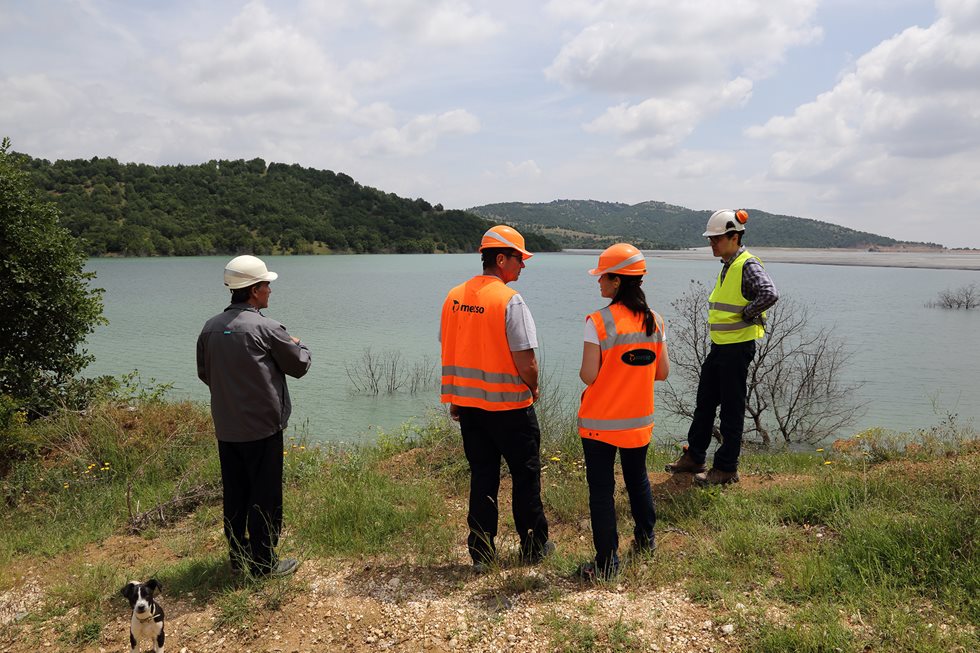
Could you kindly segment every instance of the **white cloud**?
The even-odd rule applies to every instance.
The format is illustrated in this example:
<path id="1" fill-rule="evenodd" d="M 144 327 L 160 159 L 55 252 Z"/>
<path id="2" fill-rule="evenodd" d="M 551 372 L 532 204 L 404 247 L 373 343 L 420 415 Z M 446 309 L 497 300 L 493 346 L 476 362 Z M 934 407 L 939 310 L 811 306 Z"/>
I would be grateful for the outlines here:
<path id="1" fill-rule="evenodd" d="M 375 59 L 357 59 L 348 63 L 343 70 L 343 76 L 351 85 L 358 86 L 370 85 L 396 76 L 403 72 L 406 63 L 393 54 L 379 56 Z"/>
<path id="2" fill-rule="evenodd" d="M 980 203 L 975 171 L 980 168 L 980 66 L 980 2 L 962 0 L 870 0 L 866 3 L 814 0 L 764 3 L 760 0 L 555 0 L 547 5 L 516 0 L 343 0 L 276 3 L 265 0 L 167 5 L 81 0 L 62 4 L 22 2 L 0 4 L 0 37 L 9 53 L 0 72 L 0 123 L 16 149 L 49 159 L 104 156 L 156 164 L 256 157 L 342 171 L 369 185 L 454 206 L 573 197 L 632 202 L 654 199 L 701 209 L 737 204 L 833 221 L 898 237 L 980 245 L 958 217 Z M 826 20 L 827 41 L 817 20 Z"/>
<path id="3" fill-rule="evenodd" d="M 526 160 L 517 164 L 510 161 L 506 162 L 505 173 L 510 179 L 533 179 L 541 176 L 541 170 L 537 163 L 533 160 Z"/>
<path id="4" fill-rule="evenodd" d="M 170 80 L 173 96 L 179 101 L 200 110 L 237 114 L 308 107 L 317 107 L 323 113 L 346 113 L 354 109 L 356 105 L 346 82 L 315 41 L 301 33 L 294 27 L 281 22 L 260 1 L 253 1 L 220 33 L 206 40 L 180 46 L 176 63 L 163 65 L 163 74 Z"/>
<path id="5" fill-rule="evenodd" d="M 299 6 L 303 22 L 312 22 L 325 27 L 342 27 L 350 18 L 352 13 L 349 0 L 331 0 L 327 1 L 319 0 L 301 0 Z"/>
<path id="6" fill-rule="evenodd" d="M 817 4 L 816 0 L 774 3 L 759 0 L 734 3 L 711 0 L 695 2 L 621 0 L 582 5 L 578 15 L 590 21 L 582 31 L 566 43 L 545 72 L 549 77 L 567 84 L 599 91 L 667 95 L 679 89 L 724 84 L 740 76 L 756 79 L 769 75 L 790 47 L 812 43 L 820 38 L 821 30 L 810 23 Z"/>
<path id="7" fill-rule="evenodd" d="M 425 153 L 433 149 L 441 137 L 452 134 L 470 134 L 478 132 L 480 128 L 480 121 L 472 114 L 460 108 L 438 115 L 430 114 L 416 117 L 400 128 L 391 126 L 377 130 L 359 142 L 362 150 L 366 154 L 389 156 L 413 156 Z"/>
<path id="8" fill-rule="evenodd" d="M 63 86 L 46 74 L 32 74 L 21 76 L 13 76 L 0 80 L 3 88 L 3 100 L 0 104 L 0 121 L 11 122 L 24 116 L 33 116 L 35 120 L 46 122 L 68 116 L 76 102 L 84 98 L 82 93 L 73 93 L 73 88 Z"/>
<path id="9" fill-rule="evenodd" d="M 932 225 L 955 193 L 958 203 L 975 206 L 980 200 L 976 176 L 980 158 L 980 53 L 980 4 L 940 0 L 940 18 L 928 28 L 911 27 L 873 48 L 857 60 L 853 68 L 830 90 L 786 116 L 778 116 L 746 131 L 750 137 L 775 144 L 769 165 L 769 177 L 787 185 L 807 184 L 812 197 L 831 209 L 891 216 L 877 225 L 863 227 L 892 234 L 899 225 L 909 239 L 955 241 L 952 232 L 940 233 Z"/>
<path id="10" fill-rule="evenodd" d="M 610 108 L 601 116 L 584 126 L 587 132 L 610 133 L 629 138 L 630 142 L 619 150 L 620 154 L 637 158 L 665 152 L 678 146 L 704 118 L 725 108 L 744 104 L 751 95 L 752 85 L 748 79 L 738 78 L 719 89 L 715 97 L 696 97 L 686 98 L 681 95 L 671 98 L 653 97 L 635 105 L 621 104 Z"/>
<path id="11" fill-rule="evenodd" d="M 423 43 L 442 46 L 465 45 L 486 40 L 502 31 L 502 24 L 487 13 L 475 11 L 469 3 L 459 0 L 359 0 L 367 14 L 382 27 L 398 32 L 409 34 Z"/>
<path id="12" fill-rule="evenodd" d="M 829 179 L 847 180 L 869 162 L 879 163 L 890 158 L 935 158 L 980 148 L 980 57 L 980 22 L 968 30 L 948 16 L 944 16 L 927 29 L 913 27 L 882 43 L 857 60 L 854 70 L 843 77 L 833 89 L 797 108 L 793 115 L 772 118 L 763 125 L 750 128 L 747 133 L 754 138 L 771 140 L 782 146 L 773 155 L 770 173 L 777 178 L 796 179 L 825 176 Z"/>
<path id="13" fill-rule="evenodd" d="M 579 1 L 569 6 L 552 3 L 549 7 L 553 14 L 589 22 L 578 34 L 566 42 L 545 72 L 548 77 L 578 89 L 612 95 L 627 95 L 633 99 L 610 107 L 603 114 L 585 125 L 586 132 L 614 134 L 626 140 L 617 153 L 631 157 L 657 156 L 676 148 L 707 118 L 720 111 L 744 105 L 751 95 L 753 82 L 773 73 L 789 48 L 815 42 L 822 32 L 810 23 L 817 3 L 813 0 L 780 3 L 703 1 L 697 2 L 612 0 L 591 3 Z"/>

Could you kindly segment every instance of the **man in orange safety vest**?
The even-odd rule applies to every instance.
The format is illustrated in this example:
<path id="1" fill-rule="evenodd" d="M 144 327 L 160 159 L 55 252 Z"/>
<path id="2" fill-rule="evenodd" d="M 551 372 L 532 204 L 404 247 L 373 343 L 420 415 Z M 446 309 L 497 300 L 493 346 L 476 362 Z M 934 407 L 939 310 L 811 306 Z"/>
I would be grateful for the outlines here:
<path id="1" fill-rule="evenodd" d="M 442 307 L 440 332 L 442 369 L 441 402 L 449 404 L 450 416 L 460 424 L 464 447 L 471 474 L 468 519 L 468 548 L 476 572 L 484 573 L 495 560 L 501 457 L 506 461 L 513 481 L 513 518 L 520 540 L 520 554 L 523 561 L 536 564 L 555 548 L 548 538 L 548 526 L 541 499 L 540 432 L 533 404 L 538 397 L 538 368 L 534 350 L 537 346 L 536 331 L 530 312 L 520 295 L 506 285 L 518 279 L 531 253 L 526 250 L 524 237 L 512 227 L 498 225 L 486 231 L 480 244 L 484 272 L 450 290 Z"/>

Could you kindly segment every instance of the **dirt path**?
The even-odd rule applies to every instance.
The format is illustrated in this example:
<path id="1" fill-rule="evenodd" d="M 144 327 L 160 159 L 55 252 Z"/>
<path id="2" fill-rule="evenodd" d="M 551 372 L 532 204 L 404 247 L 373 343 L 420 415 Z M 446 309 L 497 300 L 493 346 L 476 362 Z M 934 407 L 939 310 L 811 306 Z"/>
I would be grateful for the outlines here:
<path id="1" fill-rule="evenodd" d="M 515 651 L 544 652 L 560 650 L 718 652 L 731 650 L 722 627 L 704 607 L 691 602 L 680 586 L 636 587 L 636 583 L 588 585 L 573 578 L 549 560 L 539 567 L 518 566 L 505 551 L 503 567 L 481 576 L 471 572 L 463 538 L 465 503 L 449 500 L 447 518 L 459 524 L 460 538 L 457 559 L 422 565 L 402 559 L 384 558 L 305 560 L 295 577 L 241 593 L 251 602 L 244 614 L 228 623 L 219 600 L 203 601 L 164 590 L 161 601 L 166 611 L 167 652 L 174 653 L 250 652 L 295 653 L 310 651 Z M 51 588 L 70 586 L 65 570 L 77 568 L 78 560 L 110 569 L 151 568 L 176 563 L 180 558 L 165 543 L 170 534 L 162 532 L 153 540 L 119 534 L 70 558 L 24 569 L 14 588 L 0 595 L 0 653 L 36 653 L 40 651 L 80 651 L 87 653 L 128 650 L 129 613 L 122 597 L 112 603 L 119 615 L 104 626 L 96 642 L 81 646 L 65 644 L 65 633 L 78 629 L 79 615 L 68 599 L 60 616 L 50 608 L 57 603 Z M 555 524 L 552 535 L 562 551 L 588 550 L 591 544 L 582 524 Z M 668 560 L 685 546 L 686 534 L 662 531 L 658 541 Z M 650 474 L 658 497 L 683 490 L 688 485 L 665 474 Z M 502 513 L 508 511 L 509 479 L 501 487 Z M 506 548 L 517 537 L 502 528 L 500 543 Z M 210 543 L 218 553 L 224 545 L 218 532 Z M 637 559 L 629 564 L 652 565 L 654 559 Z M 173 530 L 195 528 L 190 519 Z"/>
<path id="2" fill-rule="evenodd" d="M 672 587 L 646 591 L 614 585 L 596 587 L 559 577 L 547 569 L 511 568 L 476 577 L 464 563 L 414 568 L 411 564 L 306 561 L 295 577 L 279 585 L 284 598 L 280 609 L 249 613 L 249 622 L 215 627 L 219 614 L 215 606 L 195 607 L 193 603 L 164 595 L 162 600 L 167 612 L 167 650 L 191 653 L 230 651 L 289 653 L 311 651 L 555 651 L 564 637 L 595 637 L 602 642 L 618 631 L 629 643 L 629 650 L 710 652 L 727 650 L 719 624 L 713 624 L 703 608 L 692 604 L 680 590 Z M 77 617 L 70 611 L 62 618 L 19 628 L 15 642 L 0 636 L 0 651 L 11 652 L 74 650 L 89 653 L 127 650 L 129 617 L 120 599 L 119 616 L 104 627 L 98 643 L 79 648 L 59 643 L 59 631 Z M 29 577 L 21 587 L 36 592 L 39 582 Z"/>

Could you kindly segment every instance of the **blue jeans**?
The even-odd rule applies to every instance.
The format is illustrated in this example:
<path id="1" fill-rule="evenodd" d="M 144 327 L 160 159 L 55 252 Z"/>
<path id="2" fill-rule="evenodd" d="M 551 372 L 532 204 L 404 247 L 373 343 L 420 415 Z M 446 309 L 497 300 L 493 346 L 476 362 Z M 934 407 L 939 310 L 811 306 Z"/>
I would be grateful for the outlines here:
<path id="1" fill-rule="evenodd" d="M 614 498 L 615 483 L 614 468 L 616 452 L 619 451 L 622 470 L 634 523 L 635 545 L 640 548 L 649 548 L 653 545 L 656 514 L 646 465 L 647 445 L 635 448 L 621 448 L 595 440 L 583 438 L 582 442 L 589 488 L 589 502 L 594 544 L 596 551 L 596 568 L 602 575 L 613 575 L 619 566 L 617 521 Z"/>

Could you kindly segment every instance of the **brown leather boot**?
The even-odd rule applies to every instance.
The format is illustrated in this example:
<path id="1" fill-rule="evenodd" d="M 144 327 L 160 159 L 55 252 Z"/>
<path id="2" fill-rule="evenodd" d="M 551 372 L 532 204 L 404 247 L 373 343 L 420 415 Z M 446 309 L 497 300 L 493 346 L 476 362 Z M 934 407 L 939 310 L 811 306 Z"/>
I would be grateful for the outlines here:
<path id="1" fill-rule="evenodd" d="M 693 480 L 694 484 L 699 486 L 720 485 L 725 485 L 739 482 L 739 477 L 737 471 L 724 471 L 713 467 L 709 471 L 701 473 L 695 475 Z"/>
<path id="2" fill-rule="evenodd" d="M 691 473 L 698 474 L 706 471 L 706 465 L 703 463 L 697 463 L 690 455 L 688 451 L 688 447 L 684 445 L 682 455 L 675 463 L 668 463 L 665 467 L 665 471 L 672 473 Z"/>

